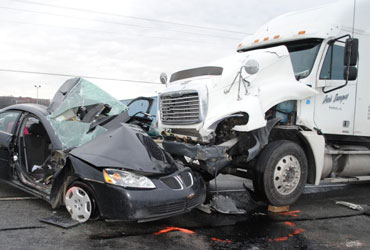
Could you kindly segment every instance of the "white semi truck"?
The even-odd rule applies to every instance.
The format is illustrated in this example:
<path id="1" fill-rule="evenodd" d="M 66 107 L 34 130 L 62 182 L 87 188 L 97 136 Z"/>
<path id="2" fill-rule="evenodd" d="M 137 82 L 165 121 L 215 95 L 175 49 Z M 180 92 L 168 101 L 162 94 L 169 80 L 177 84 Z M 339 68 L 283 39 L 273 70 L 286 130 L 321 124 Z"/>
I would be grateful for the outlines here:
<path id="1" fill-rule="evenodd" d="M 370 16 L 370 0 L 348 0 L 303 11 L 289 13 L 273 19 L 239 44 L 236 54 L 202 67 L 180 71 L 171 75 L 166 88 L 160 95 L 160 112 L 159 127 L 163 130 L 164 140 L 163 145 L 166 150 L 184 161 L 195 170 L 203 174 L 205 179 L 210 179 L 220 173 L 231 174 L 251 179 L 256 193 L 272 205 L 280 206 L 294 203 L 302 193 L 306 183 L 318 185 L 323 178 L 329 181 L 370 180 Z"/>

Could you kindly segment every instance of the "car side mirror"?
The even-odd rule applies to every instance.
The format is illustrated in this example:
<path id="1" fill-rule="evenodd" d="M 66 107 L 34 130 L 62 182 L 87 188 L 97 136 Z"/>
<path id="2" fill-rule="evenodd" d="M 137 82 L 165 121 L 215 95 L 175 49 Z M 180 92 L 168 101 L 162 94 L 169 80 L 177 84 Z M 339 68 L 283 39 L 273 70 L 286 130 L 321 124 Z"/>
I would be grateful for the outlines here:
<path id="1" fill-rule="evenodd" d="M 358 52 L 359 40 L 356 38 L 347 38 L 345 44 L 345 45 L 344 66 L 355 66 L 357 65 L 358 57 Z"/>
<path id="2" fill-rule="evenodd" d="M 347 81 L 352 81 L 357 79 L 358 72 L 356 67 L 354 66 L 348 66 L 346 67 L 345 67 L 343 76 L 345 77 L 343 78 L 349 80 Z"/>

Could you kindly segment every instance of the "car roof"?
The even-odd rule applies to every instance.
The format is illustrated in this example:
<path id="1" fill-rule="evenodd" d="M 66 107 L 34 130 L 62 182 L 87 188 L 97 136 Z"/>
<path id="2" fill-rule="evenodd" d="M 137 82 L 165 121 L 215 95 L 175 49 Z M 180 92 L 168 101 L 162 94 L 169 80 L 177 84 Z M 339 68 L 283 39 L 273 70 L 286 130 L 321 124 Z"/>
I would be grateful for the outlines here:
<path id="1" fill-rule="evenodd" d="M 0 112 L 3 112 L 9 110 L 17 110 L 30 112 L 36 114 L 34 115 L 42 116 L 46 116 L 50 113 L 47 112 L 47 107 L 42 105 L 29 103 L 30 104 L 17 104 L 6 107 L 0 110 Z"/>
<path id="2" fill-rule="evenodd" d="M 54 148 L 54 150 L 57 150 L 62 149 L 62 145 L 59 139 L 56 135 L 55 132 L 47 118 L 49 114 L 47 110 L 47 107 L 42 105 L 36 104 L 16 104 L 4 108 L 0 110 L 0 112 L 10 111 L 12 110 L 16 110 L 24 112 L 28 112 L 39 117 L 45 127 L 46 130 Z"/>

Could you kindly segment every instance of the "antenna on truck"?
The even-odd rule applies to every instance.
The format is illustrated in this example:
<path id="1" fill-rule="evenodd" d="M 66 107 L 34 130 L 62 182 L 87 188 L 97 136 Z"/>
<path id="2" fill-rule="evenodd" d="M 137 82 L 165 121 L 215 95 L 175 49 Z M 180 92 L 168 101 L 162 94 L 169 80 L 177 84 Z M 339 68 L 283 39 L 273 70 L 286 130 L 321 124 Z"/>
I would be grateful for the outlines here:
<path id="1" fill-rule="evenodd" d="M 353 13 L 353 17 L 352 32 L 352 37 L 354 37 L 355 22 L 356 7 L 356 0 L 354 0 L 354 6 Z"/>

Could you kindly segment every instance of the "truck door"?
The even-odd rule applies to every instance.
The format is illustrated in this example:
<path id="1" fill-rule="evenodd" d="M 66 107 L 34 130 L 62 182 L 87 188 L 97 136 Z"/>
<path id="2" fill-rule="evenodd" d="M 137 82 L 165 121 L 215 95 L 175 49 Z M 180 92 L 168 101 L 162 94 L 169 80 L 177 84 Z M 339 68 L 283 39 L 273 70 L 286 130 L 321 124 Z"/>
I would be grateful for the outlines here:
<path id="1" fill-rule="evenodd" d="M 13 148 L 14 135 L 16 126 L 20 113 L 19 111 L 6 111 L 0 114 L 0 179 L 10 179 L 10 168 L 9 164 L 11 159 L 10 160 L 11 155 L 10 152 Z"/>
<path id="2" fill-rule="evenodd" d="M 318 74 L 317 89 L 320 94 L 316 96 L 314 119 L 316 128 L 320 129 L 325 134 L 332 134 L 353 135 L 354 127 L 354 113 L 356 97 L 356 81 L 348 81 L 347 85 L 341 88 L 337 88 L 346 84 L 343 74 L 345 66 L 344 65 L 344 43 L 339 41 L 334 42 L 336 43 L 328 44 L 326 52 L 321 64 L 321 69 Z"/>

